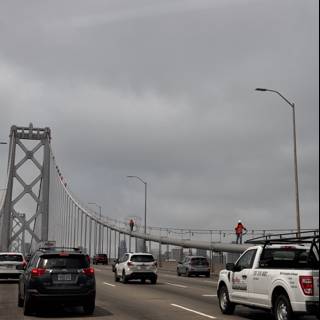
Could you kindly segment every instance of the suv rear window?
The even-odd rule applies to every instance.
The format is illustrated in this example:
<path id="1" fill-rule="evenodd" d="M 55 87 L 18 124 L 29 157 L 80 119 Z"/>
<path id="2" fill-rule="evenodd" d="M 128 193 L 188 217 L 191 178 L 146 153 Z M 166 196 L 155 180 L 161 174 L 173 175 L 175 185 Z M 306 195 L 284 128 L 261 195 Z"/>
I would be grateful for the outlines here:
<path id="1" fill-rule="evenodd" d="M 0 261 L 8 261 L 17 262 L 15 261 L 19 262 L 23 261 L 23 259 L 22 255 L 17 255 L 13 254 L 7 255 L 9 254 L 0 254 Z"/>
<path id="2" fill-rule="evenodd" d="M 133 262 L 153 262 L 154 260 L 153 256 L 151 255 L 133 255 L 130 260 Z"/>
<path id="3" fill-rule="evenodd" d="M 84 255 L 70 255 L 66 256 L 54 255 L 43 255 L 40 259 L 38 266 L 39 268 L 50 269 L 77 269 L 88 268 L 89 266 L 89 262 Z"/>
<path id="4" fill-rule="evenodd" d="M 191 260 L 191 264 L 194 265 L 209 265 L 208 260 L 205 258 L 192 258 Z"/>

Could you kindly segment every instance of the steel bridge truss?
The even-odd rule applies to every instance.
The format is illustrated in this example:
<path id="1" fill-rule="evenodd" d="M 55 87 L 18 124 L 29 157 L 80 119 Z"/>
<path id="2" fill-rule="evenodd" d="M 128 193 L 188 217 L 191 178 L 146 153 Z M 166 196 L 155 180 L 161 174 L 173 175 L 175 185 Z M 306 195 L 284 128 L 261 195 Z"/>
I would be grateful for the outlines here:
<path id="1" fill-rule="evenodd" d="M 0 213 L 0 251 L 8 251 L 12 250 L 25 252 L 25 237 L 27 233 L 33 242 L 38 243 L 43 240 L 48 240 L 49 199 L 50 161 L 50 141 L 51 137 L 49 128 L 34 128 L 31 123 L 28 127 L 22 127 L 12 126 L 10 134 L 9 154 L 8 163 L 8 179 L 3 206 Z M 27 183 L 18 172 L 22 170 L 27 161 L 31 160 L 38 173 L 30 183 Z M 19 204 L 23 203 L 23 199 L 28 193 L 35 204 L 35 211 L 28 216 L 24 213 L 18 212 L 16 208 Z M 17 145 L 19 146 L 25 156 L 16 164 Z M 24 140 L 33 141 L 38 141 L 31 151 L 24 143 Z M 34 155 L 43 148 L 43 160 L 41 164 Z M 12 193 L 18 183 L 22 189 L 16 196 Z M 38 187 L 39 190 L 33 191 Z"/>

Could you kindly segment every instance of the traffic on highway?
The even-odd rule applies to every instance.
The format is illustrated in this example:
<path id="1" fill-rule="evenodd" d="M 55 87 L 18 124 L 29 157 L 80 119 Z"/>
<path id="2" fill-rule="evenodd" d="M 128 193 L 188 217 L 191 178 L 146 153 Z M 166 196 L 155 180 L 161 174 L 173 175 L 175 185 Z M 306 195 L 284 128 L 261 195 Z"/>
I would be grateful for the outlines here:
<path id="1" fill-rule="evenodd" d="M 184 260 L 187 270 L 182 271 L 183 262 L 178 263 L 175 267 L 165 267 L 159 268 L 157 262 L 150 253 L 126 253 L 114 263 L 113 268 L 110 264 L 92 266 L 92 259 L 84 252 L 79 249 L 54 247 L 38 249 L 32 256 L 27 265 L 24 260 L 13 263 L 4 259 L 12 260 L 20 254 L 6 253 L 0 264 L 2 279 L 0 285 L 0 319 L 40 319 L 44 318 L 63 319 L 68 318 L 75 319 L 90 318 L 126 320 L 146 320 L 181 319 L 185 320 L 212 319 L 290 320 L 298 317 L 309 320 L 319 318 L 319 253 L 317 245 L 319 236 L 310 242 L 309 238 L 297 244 L 288 245 L 289 240 L 284 244 L 256 244 L 243 253 L 235 264 L 227 265 L 227 269 L 221 271 L 219 277 L 203 271 L 209 267 L 205 257 L 188 257 Z M 263 289 L 271 291 L 273 306 L 263 306 L 257 302 L 263 298 L 268 301 L 268 292 L 262 297 Z M 255 282 L 256 293 L 247 291 L 252 287 L 251 280 Z M 264 282 L 259 280 L 264 267 Z M 236 281 L 239 276 L 239 272 L 247 277 Z M 272 280 L 268 283 L 268 273 Z M 299 263 L 293 261 L 296 256 Z M 12 269 L 19 272 L 7 272 Z"/>

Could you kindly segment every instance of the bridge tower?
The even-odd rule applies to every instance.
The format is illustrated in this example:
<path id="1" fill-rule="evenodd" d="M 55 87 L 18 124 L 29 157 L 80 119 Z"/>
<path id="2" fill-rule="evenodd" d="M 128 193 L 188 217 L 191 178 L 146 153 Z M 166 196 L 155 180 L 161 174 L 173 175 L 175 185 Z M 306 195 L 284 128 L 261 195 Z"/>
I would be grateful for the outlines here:
<path id="1" fill-rule="evenodd" d="M 8 160 L 8 177 L 4 200 L 0 213 L 0 251 L 24 251 L 25 238 L 34 243 L 38 243 L 42 241 L 48 240 L 49 220 L 49 197 L 50 163 L 50 146 L 51 134 L 49 128 L 36 128 L 30 123 L 29 127 L 21 127 L 11 126 Z M 33 211 L 27 215 L 18 211 L 17 206 L 22 203 L 23 199 L 27 194 L 33 203 Z M 30 183 L 26 182 L 21 176 L 25 166 L 30 160 L 33 166 L 33 170 L 29 170 L 31 175 L 36 175 Z M 17 145 L 23 155 L 21 160 L 17 162 Z M 43 149 L 43 154 L 41 161 L 34 155 L 40 153 Z M 30 151 L 28 147 L 31 144 L 26 141 L 33 141 L 33 146 Z"/>

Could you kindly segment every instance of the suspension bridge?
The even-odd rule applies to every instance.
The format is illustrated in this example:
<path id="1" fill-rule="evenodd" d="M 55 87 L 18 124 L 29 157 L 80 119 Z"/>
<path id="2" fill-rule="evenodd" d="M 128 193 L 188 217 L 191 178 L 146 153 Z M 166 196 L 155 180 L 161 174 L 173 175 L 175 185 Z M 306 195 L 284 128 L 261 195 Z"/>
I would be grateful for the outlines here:
<path id="1" fill-rule="evenodd" d="M 121 243 L 126 242 L 129 251 L 141 250 L 141 243 L 143 244 L 142 250 L 151 250 L 152 245 L 158 246 L 160 257 L 163 245 L 174 246 L 181 248 L 194 248 L 206 250 L 213 252 L 224 252 L 239 253 L 248 248 L 246 244 L 239 245 L 230 242 L 234 235 L 234 230 L 202 230 L 152 227 L 148 226 L 145 231 L 138 224 L 134 231 L 130 231 L 127 221 L 120 221 L 98 213 L 90 208 L 76 197 L 65 182 L 51 147 L 51 128 L 34 128 L 31 123 L 28 127 L 11 126 L 10 136 L 6 185 L 0 203 L 0 251 L 18 251 L 28 254 L 44 241 L 55 241 L 58 246 L 79 247 L 86 248 L 89 255 L 104 252 L 110 257 L 117 257 Z M 22 175 L 27 165 L 33 167 L 34 177 L 27 179 Z M 274 230 L 249 230 L 251 236 L 266 235 Z M 24 204 L 25 197 L 29 199 L 28 205 Z M 283 232 L 294 230 L 276 230 Z M 23 211 L 28 206 L 28 212 Z"/>

